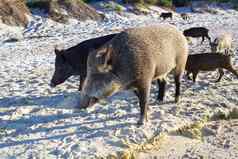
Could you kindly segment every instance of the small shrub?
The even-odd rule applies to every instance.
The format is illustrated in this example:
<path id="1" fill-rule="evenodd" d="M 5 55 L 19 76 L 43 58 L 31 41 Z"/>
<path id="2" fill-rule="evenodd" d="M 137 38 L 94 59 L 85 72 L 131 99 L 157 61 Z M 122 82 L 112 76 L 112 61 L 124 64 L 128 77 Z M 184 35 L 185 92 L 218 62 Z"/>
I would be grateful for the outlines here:
<path id="1" fill-rule="evenodd" d="M 111 3 L 107 3 L 103 6 L 108 9 L 112 9 L 113 8 Z"/>
<path id="2" fill-rule="evenodd" d="M 140 4 L 147 5 L 145 4 L 154 5 L 158 5 L 166 7 L 172 7 L 173 3 L 173 1 L 171 0 L 123 0 L 124 3 L 136 4 Z"/>
<path id="3" fill-rule="evenodd" d="M 121 6 L 118 4 L 116 4 L 115 9 L 114 7 L 115 11 L 120 12 L 124 11 L 123 10 L 122 6 Z"/>
<path id="4" fill-rule="evenodd" d="M 173 5 L 172 0 L 160 0 L 158 4 L 165 7 L 172 7 Z"/>
<path id="5" fill-rule="evenodd" d="M 158 4 L 158 0 L 146 0 L 146 4 L 147 3 L 151 5 L 157 5 Z"/>

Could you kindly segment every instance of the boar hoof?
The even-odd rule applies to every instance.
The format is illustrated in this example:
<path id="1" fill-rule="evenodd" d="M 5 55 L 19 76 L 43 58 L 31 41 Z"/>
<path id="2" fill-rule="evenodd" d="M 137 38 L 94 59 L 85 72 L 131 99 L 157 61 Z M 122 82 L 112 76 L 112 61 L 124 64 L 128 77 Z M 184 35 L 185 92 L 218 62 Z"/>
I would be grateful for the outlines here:
<path id="1" fill-rule="evenodd" d="M 219 81 L 222 79 L 218 79 L 214 81 L 216 82 L 215 83 L 221 82 Z"/>
<path id="2" fill-rule="evenodd" d="M 158 101 L 163 102 L 164 97 L 162 96 L 158 96 L 157 99 Z"/>
<path id="3" fill-rule="evenodd" d="M 187 78 L 188 80 L 192 80 L 192 79 L 188 74 Z"/>
<path id="4" fill-rule="evenodd" d="M 178 97 L 175 97 L 175 103 L 177 103 L 177 105 L 180 101 L 180 97 L 176 96 Z"/>
<path id="5" fill-rule="evenodd" d="M 147 118 L 141 117 L 140 117 L 139 121 L 137 123 L 138 126 L 142 126 L 143 125 L 148 121 Z"/>
<path id="6" fill-rule="evenodd" d="M 99 99 L 94 97 L 88 97 L 83 100 L 82 101 L 80 104 L 80 108 L 83 109 L 85 109 L 92 106 L 96 103 L 97 103 Z"/>
<path id="7" fill-rule="evenodd" d="M 141 119 L 137 122 L 137 126 L 141 126 L 144 125 L 144 121 L 145 120 Z"/>

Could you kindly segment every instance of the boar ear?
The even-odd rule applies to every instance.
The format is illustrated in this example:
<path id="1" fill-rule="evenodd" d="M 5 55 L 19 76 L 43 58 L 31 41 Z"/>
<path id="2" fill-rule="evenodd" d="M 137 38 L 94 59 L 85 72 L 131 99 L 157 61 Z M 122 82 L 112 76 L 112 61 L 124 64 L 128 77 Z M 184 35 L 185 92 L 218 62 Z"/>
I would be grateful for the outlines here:
<path id="1" fill-rule="evenodd" d="M 111 44 L 107 46 L 106 51 L 105 50 L 103 57 L 104 55 L 104 66 L 109 65 L 111 65 L 111 58 L 113 50 L 112 45 Z"/>
<path id="2" fill-rule="evenodd" d="M 107 46 L 102 48 L 99 50 L 98 51 L 96 57 L 101 57 L 106 55 L 110 56 L 108 55 L 111 55 L 112 51 L 112 45 L 111 44 Z"/>
<path id="3" fill-rule="evenodd" d="M 55 51 L 55 55 L 59 55 L 61 52 L 61 51 L 56 44 L 54 51 Z"/>
<path id="4" fill-rule="evenodd" d="M 62 61 L 66 61 L 65 55 L 64 54 L 64 50 L 62 49 L 60 50 L 56 45 L 55 48 L 55 55 L 61 58 L 62 59 L 64 60 Z"/>
<path id="5" fill-rule="evenodd" d="M 111 43 L 109 46 L 108 44 L 108 46 L 103 48 L 99 50 L 98 51 L 96 56 L 97 58 L 102 57 L 103 57 L 104 64 L 107 64 L 111 59 L 112 54 L 113 50 Z"/>
<path id="6" fill-rule="evenodd" d="M 97 56 L 97 58 L 105 56 L 107 52 L 107 47 L 102 47 L 104 48 L 100 48 L 99 50 L 97 50 L 96 58 Z"/>
<path id="7" fill-rule="evenodd" d="M 111 70 L 112 68 L 112 54 L 113 50 L 112 45 L 108 45 L 108 46 L 99 50 L 98 51 L 96 57 L 101 59 L 98 61 L 101 61 L 99 66 L 98 69 L 102 72 L 107 72 Z"/>
<path id="8" fill-rule="evenodd" d="M 216 38 L 213 43 L 214 45 L 218 45 L 218 39 Z"/>

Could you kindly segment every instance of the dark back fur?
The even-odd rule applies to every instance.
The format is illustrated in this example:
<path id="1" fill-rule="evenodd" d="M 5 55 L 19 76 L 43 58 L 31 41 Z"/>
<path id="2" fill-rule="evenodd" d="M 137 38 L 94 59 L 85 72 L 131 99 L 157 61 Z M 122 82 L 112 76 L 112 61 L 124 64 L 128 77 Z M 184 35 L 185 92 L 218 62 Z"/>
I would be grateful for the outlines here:
<path id="1" fill-rule="evenodd" d="M 186 13 L 182 13 L 181 16 L 183 20 L 189 20 L 190 18 L 188 14 Z"/>
<path id="2" fill-rule="evenodd" d="M 172 20 L 172 14 L 173 16 L 172 12 L 167 12 L 169 13 L 161 13 L 160 17 L 164 19 L 164 20 L 168 18 L 171 18 Z"/>
<path id="3" fill-rule="evenodd" d="M 112 34 L 108 35 L 91 39 L 87 40 L 84 41 L 75 46 L 68 49 L 63 52 L 64 56 L 66 59 L 72 66 L 74 68 L 78 71 L 78 75 L 85 76 L 86 76 L 87 61 L 88 55 L 91 49 L 97 49 L 113 38 L 113 37 L 118 34 Z"/>
<path id="4" fill-rule="evenodd" d="M 192 27 L 194 28 L 190 28 L 186 30 L 184 30 L 183 34 L 185 35 L 183 36 L 191 37 L 195 37 L 208 36 L 208 34 L 209 30 L 207 28 L 201 27 Z"/>
<path id="5" fill-rule="evenodd" d="M 194 71 L 210 71 L 214 70 L 218 68 L 226 68 L 231 65 L 231 57 L 226 55 L 211 53 L 203 53 L 201 54 L 197 54 L 189 55 L 187 61 L 186 66 L 186 70 L 189 71 L 193 72 Z"/>

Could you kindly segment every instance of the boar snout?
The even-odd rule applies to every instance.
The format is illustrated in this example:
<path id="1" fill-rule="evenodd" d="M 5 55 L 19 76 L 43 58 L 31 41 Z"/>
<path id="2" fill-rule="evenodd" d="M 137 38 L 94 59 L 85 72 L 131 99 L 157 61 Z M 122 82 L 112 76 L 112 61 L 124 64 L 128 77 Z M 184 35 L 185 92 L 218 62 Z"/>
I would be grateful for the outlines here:
<path id="1" fill-rule="evenodd" d="M 50 87 L 54 88 L 55 87 L 60 84 L 64 82 L 64 80 L 60 81 L 61 80 L 55 80 L 55 78 L 53 77 L 50 83 Z"/>
<path id="2" fill-rule="evenodd" d="M 55 85 L 51 80 L 51 83 L 48 85 L 52 88 L 55 88 L 56 87 L 56 83 Z"/>

